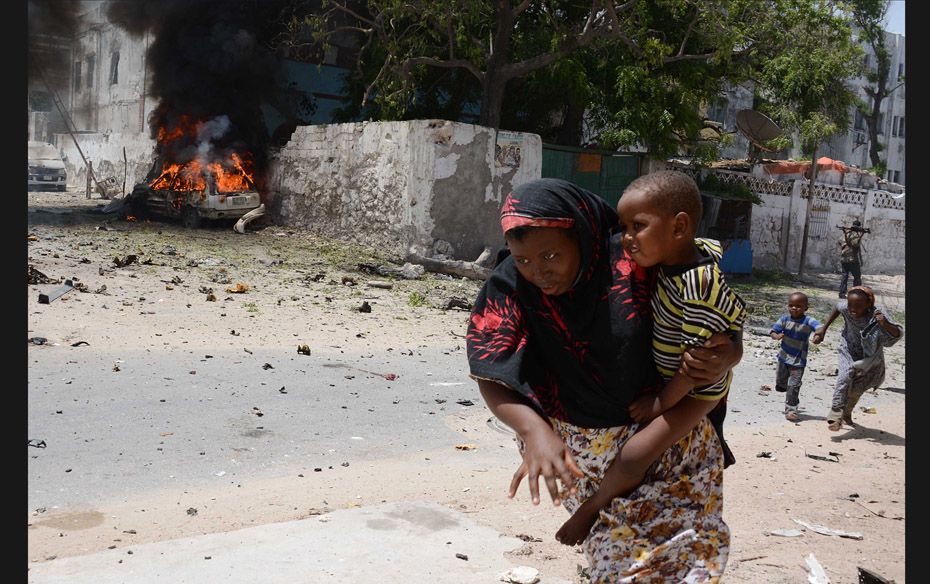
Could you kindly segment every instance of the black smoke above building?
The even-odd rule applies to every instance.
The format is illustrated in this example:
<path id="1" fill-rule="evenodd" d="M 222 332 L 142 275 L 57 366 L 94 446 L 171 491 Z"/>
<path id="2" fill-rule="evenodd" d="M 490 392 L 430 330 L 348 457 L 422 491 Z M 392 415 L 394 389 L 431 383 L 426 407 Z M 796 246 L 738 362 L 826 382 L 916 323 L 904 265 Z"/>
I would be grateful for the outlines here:
<path id="1" fill-rule="evenodd" d="M 66 88 L 70 72 L 70 54 L 71 44 L 79 28 L 80 21 L 79 12 L 80 4 L 71 0 L 28 0 L 27 5 L 27 75 L 31 85 L 50 86 L 56 89 Z"/>
<path id="2" fill-rule="evenodd" d="M 114 0 L 107 6 L 107 19 L 137 38 L 146 34 L 152 39 L 146 58 L 149 77 L 148 93 L 159 102 L 149 121 L 152 138 L 158 138 L 158 133 L 188 126 L 193 119 L 207 129 L 198 136 L 186 134 L 158 154 L 180 164 L 203 152 L 203 140 L 209 139 L 215 153 L 247 151 L 252 155 L 257 175 L 262 177 L 268 161 L 269 134 L 262 111 L 262 104 L 278 103 L 282 85 L 282 61 L 271 47 L 285 2 L 273 0 Z"/>

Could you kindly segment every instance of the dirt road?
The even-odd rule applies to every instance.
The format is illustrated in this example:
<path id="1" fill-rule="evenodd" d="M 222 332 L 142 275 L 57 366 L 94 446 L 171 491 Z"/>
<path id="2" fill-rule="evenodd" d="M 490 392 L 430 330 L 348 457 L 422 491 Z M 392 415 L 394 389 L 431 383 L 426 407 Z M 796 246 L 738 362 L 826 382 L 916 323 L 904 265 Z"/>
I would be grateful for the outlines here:
<path id="1" fill-rule="evenodd" d="M 514 563 L 536 567 L 542 577 L 579 582 L 583 555 L 554 541 L 554 534 L 566 516 L 563 509 L 530 505 L 526 492 L 509 501 L 504 494 L 518 459 L 510 433 L 491 418 L 467 372 L 463 337 L 468 311 L 447 307 L 451 299 L 473 300 L 479 283 L 429 274 L 413 281 L 370 274 L 370 266 L 397 266 L 378 252 L 272 225 L 252 225 L 244 236 L 225 226 L 191 231 L 169 223 L 131 223 L 93 212 L 105 202 L 73 193 L 30 193 L 28 258 L 34 280 L 27 287 L 29 364 L 29 463 L 28 554 L 32 562 L 196 534 L 223 531 L 389 501 L 430 500 L 470 514 L 480 523 L 527 542 L 512 558 Z M 858 565 L 901 583 L 905 582 L 905 339 L 887 352 L 888 374 L 884 386 L 863 396 L 854 427 L 830 434 L 824 420 L 835 379 L 835 346 L 842 322 L 834 324 L 826 342 L 813 350 L 801 394 L 801 422 L 789 423 L 781 415 L 783 395 L 761 387 L 774 384 L 775 341 L 760 335 L 781 313 L 789 291 L 800 288 L 813 298 L 811 313 L 823 320 L 835 298 L 836 274 L 812 274 L 802 283 L 783 276 L 764 274 L 733 281 L 752 306 L 743 360 L 735 372 L 726 433 L 739 462 L 726 471 L 725 518 L 733 531 L 727 583 L 806 582 L 811 553 L 834 583 L 856 583 Z M 898 319 L 904 319 L 904 277 L 863 276 Z M 37 298 L 59 288 L 66 278 L 80 286 L 46 305 Z M 392 280 L 390 290 L 366 285 L 371 280 Z M 306 343 L 310 356 L 296 351 Z"/>

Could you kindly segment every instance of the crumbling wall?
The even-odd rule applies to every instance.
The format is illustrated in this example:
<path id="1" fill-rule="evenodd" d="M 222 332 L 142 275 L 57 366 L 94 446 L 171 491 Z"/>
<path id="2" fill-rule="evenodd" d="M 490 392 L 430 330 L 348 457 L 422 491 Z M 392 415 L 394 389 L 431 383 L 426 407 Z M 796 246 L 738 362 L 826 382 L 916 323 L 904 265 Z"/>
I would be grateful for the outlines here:
<path id="1" fill-rule="evenodd" d="M 69 189 L 80 190 L 86 187 L 87 169 L 81 154 L 93 163 L 94 173 L 97 179 L 101 181 L 113 176 L 121 191 L 125 175 L 126 192 L 130 192 L 135 184 L 143 181 L 153 164 L 156 141 L 142 134 L 134 133 L 101 132 L 103 133 L 79 133 L 73 134 L 81 148 L 79 152 L 70 134 L 55 134 L 55 142 L 60 151 L 67 170 Z"/>
<path id="2" fill-rule="evenodd" d="M 473 260 L 485 246 L 498 247 L 502 244 L 498 219 L 502 197 L 516 185 L 540 176 L 542 144 L 538 135 L 508 133 L 509 144 L 521 144 L 518 156 L 505 160 L 494 155 L 499 133 L 490 128 L 441 120 L 416 120 L 401 122 L 371 122 L 302 126 L 295 131 L 289 143 L 272 159 L 267 206 L 272 220 L 277 224 L 298 226 L 332 237 L 362 242 L 403 256 L 412 247 L 428 255 L 437 239 L 450 243 L 454 259 Z"/>

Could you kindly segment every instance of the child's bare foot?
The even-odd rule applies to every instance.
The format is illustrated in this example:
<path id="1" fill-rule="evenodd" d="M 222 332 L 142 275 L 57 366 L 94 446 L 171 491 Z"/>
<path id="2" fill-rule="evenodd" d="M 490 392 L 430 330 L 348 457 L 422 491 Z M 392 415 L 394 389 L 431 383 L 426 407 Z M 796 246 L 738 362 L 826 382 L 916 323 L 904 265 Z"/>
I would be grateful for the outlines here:
<path id="1" fill-rule="evenodd" d="M 557 541 L 565 545 L 572 546 L 580 544 L 586 539 L 590 531 L 590 525 L 585 525 L 586 522 L 582 521 L 578 516 L 573 516 L 567 520 L 557 532 L 555 536 Z"/>

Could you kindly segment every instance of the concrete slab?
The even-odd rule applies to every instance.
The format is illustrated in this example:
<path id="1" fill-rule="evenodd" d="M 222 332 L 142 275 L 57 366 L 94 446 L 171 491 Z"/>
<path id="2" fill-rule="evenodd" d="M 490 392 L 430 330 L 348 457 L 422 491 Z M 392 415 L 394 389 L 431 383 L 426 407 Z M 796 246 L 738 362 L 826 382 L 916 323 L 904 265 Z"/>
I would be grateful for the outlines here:
<path id="1" fill-rule="evenodd" d="M 434 503 L 418 501 L 342 510 L 297 521 L 252 527 L 239 530 L 115 549 L 83 556 L 64 558 L 29 566 L 28 582 L 35 584 L 125 584 L 222 582 L 226 584 L 247 583 L 377 583 L 484 584 L 499 581 L 499 575 L 517 566 L 504 558 L 504 553 L 523 545 L 518 538 L 504 536 L 492 529 L 476 524 L 466 515 Z"/>

